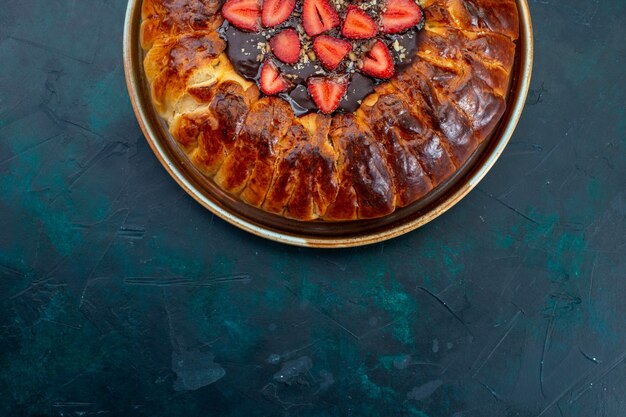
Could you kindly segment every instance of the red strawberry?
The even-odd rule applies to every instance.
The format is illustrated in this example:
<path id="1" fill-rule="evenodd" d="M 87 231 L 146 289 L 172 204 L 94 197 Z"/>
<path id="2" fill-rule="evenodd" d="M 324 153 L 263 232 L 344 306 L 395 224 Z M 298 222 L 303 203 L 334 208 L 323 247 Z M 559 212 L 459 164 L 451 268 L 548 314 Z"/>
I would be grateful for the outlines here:
<path id="1" fill-rule="evenodd" d="M 317 57 L 325 68 L 331 71 L 335 69 L 352 48 L 352 46 L 350 42 L 332 37 L 327 35 L 321 35 L 316 37 L 313 44 L 314 51 Z"/>
<path id="2" fill-rule="evenodd" d="M 416 4 L 414 0 L 387 0 L 384 11 L 381 17 L 381 21 L 382 31 L 387 34 L 392 34 L 399 33 L 416 25 L 422 20 L 423 14 L 421 8 Z"/>
<path id="3" fill-rule="evenodd" d="M 358 7 L 351 4 L 348 8 L 342 27 L 341 32 L 344 37 L 351 39 L 369 39 L 375 36 L 377 32 L 377 26 L 373 19 L 364 11 Z"/>
<path id="4" fill-rule="evenodd" d="M 339 16 L 331 4 L 326 0 L 304 0 L 302 15 L 302 24 L 305 31 L 309 36 L 314 36 L 338 26 L 340 22 Z"/>
<path id="5" fill-rule="evenodd" d="M 294 29 L 290 28 L 282 31 L 270 39 L 270 47 L 275 56 L 280 60 L 288 64 L 294 64 L 298 61 L 301 47 L 299 37 L 297 33 Z"/>
<path id="6" fill-rule="evenodd" d="M 262 15 L 262 24 L 266 27 L 273 27 L 287 20 L 291 14 L 296 4 L 296 0 L 263 0 Z"/>
<path id="7" fill-rule="evenodd" d="M 371 48 L 365 55 L 363 58 L 363 64 L 360 70 L 363 72 L 374 77 L 386 79 L 392 77 L 395 71 L 394 64 L 390 53 L 386 45 L 378 39 Z"/>
<path id="8" fill-rule="evenodd" d="M 266 60 L 261 68 L 260 79 L 260 90 L 267 95 L 274 95 L 283 91 L 289 86 L 288 82 L 283 78 L 275 64 L 269 60 Z"/>
<path id="9" fill-rule="evenodd" d="M 338 106 L 346 92 L 349 84 L 347 77 L 337 77 L 333 78 L 325 77 L 312 77 L 308 79 L 307 85 L 309 93 L 315 103 L 322 113 L 328 114 L 332 113 Z"/>
<path id="10" fill-rule="evenodd" d="M 257 0 L 227 0 L 223 6 L 221 12 L 224 18 L 237 28 L 244 30 L 255 32 L 261 29 L 259 18 L 260 18 L 261 13 L 260 7 Z"/>

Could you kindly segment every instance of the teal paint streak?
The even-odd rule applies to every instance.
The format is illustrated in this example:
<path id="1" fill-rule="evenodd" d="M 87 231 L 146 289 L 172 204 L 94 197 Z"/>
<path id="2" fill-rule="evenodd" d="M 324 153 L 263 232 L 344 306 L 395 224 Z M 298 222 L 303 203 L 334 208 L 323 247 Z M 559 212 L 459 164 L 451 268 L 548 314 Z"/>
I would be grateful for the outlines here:
<path id="1" fill-rule="evenodd" d="M 291 295 L 283 288 L 279 288 L 268 286 L 263 292 L 260 296 L 264 304 L 263 305 L 267 306 L 271 310 L 275 312 L 279 312 L 283 311 L 288 307 L 287 303 Z"/>
<path id="2" fill-rule="evenodd" d="M 303 277 L 300 279 L 299 296 L 304 300 L 312 301 L 316 301 L 321 300 L 322 295 L 320 287 L 313 282 L 313 281 Z"/>
<path id="3" fill-rule="evenodd" d="M 431 417 L 423 411 L 422 411 L 418 409 L 414 406 L 413 405 L 409 405 L 407 408 L 407 410 L 410 416 L 419 417 Z"/>
<path id="4" fill-rule="evenodd" d="M 454 247 L 438 239 L 428 236 L 423 246 L 423 255 L 428 258 L 438 260 L 442 260 L 446 268 L 445 271 L 449 278 L 458 276 L 460 274 L 465 270 L 465 265 L 461 262 L 459 260 L 458 254 L 463 251 L 469 249 L 468 247 Z"/>
<path id="5" fill-rule="evenodd" d="M 618 133 L 621 138 L 621 141 L 624 146 L 626 146 L 626 107 L 624 107 L 618 111 L 619 116 L 618 120 L 619 120 L 617 127 L 617 129 Z"/>
<path id="6" fill-rule="evenodd" d="M 68 381 L 73 377 L 85 372 L 102 372 L 101 364 L 105 363 L 109 349 L 115 349 L 116 345 L 105 347 L 84 344 L 84 338 L 98 339 L 99 334 L 81 315 L 76 312 L 66 294 L 60 291 L 54 291 L 49 297 L 48 301 L 33 324 L 28 326 L 18 318 L 16 324 L 20 331 L 18 337 L 20 349 L 13 352 L 7 352 L 0 356 L 0 369 L 4 369 L 0 376 L 0 387 L 12 387 L 1 392 L 12 394 L 12 402 L 28 404 L 28 410 L 40 410 L 46 397 L 54 395 L 55 390 L 50 381 Z M 44 393 L 40 404 L 32 398 L 32 393 Z"/>
<path id="7" fill-rule="evenodd" d="M 369 399 L 376 400 L 393 400 L 396 394 L 394 390 L 388 387 L 379 385 L 372 381 L 366 371 L 364 367 L 359 367 L 356 372 L 356 378 L 359 382 L 361 390 Z"/>
<path id="8" fill-rule="evenodd" d="M 385 355 L 378 358 L 379 362 L 384 369 L 388 371 L 392 371 L 394 369 L 394 365 L 395 363 L 399 363 L 406 357 L 403 355 Z"/>
<path id="9" fill-rule="evenodd" d="M 520 234 L 520 230 L 519 225 L 515 224 L 511 226 L 510 232 L 506 233 L 496 233 L 496 241 L 498 245 L 502 248 L 507 249 L 513 247 L 516 241 L 514 237 Z"/>
<path id="10" fill-rule="evenodd" d="M 377 262 L 369 262 L 364 266 L 367 276 L 364 283 L 355 282 L 354 285 L 360 285 L 364 296 L 373 299 L 378 306 L 384 311 L 389 314 L 390 320 L 394 322 L 390 327 L 392 335 L 395 339 L 404 344 L 410 344 L 414 342 L 415 335 L 413 335 L 410 325 L 411 318 L 418 310 L 418 305 L 413 295 L 408 293 L 400 282 L 398 281 L 393 273 L 389 272 L 389 268 L 383 260 L 376 259 Z"/>
<path id="11" fill-rule="evenodd" d="M 118 68 L 97 81 L 90 92 L 90 96 L 89 101 L 93 104 L 90 108 L 89 124 L 96 132 L 106 132 L 111 129 L 111 124 L 120 120 L 124 120 L 131 110 L 127 100 L 120 102 L 119 91 L 124 91 L 126 87 L 123 81 L 121 66 Z"/>
<path id="12" fill-rule="evenodd" d="M 598 336 L 598 338 L 604 340 L 609 344 L 618 344 L 623 338 L 624 332 L 623 321 L 618 322 L 622 324 L 615 325 L 614 320 L 614 313 L 613 308 L 607 308 L 607 305 L 621 305 L 623 302 L 623 294 L 617 293 L 610 288 L 605 288 L 600 297 L 593 297 L 588 300 L 588 323 Z M 623 271 L 613 267 L 610 272 L 618 276 L 622 275 Z"/>
<path id="13" fill-rule="evenodd" d="M 547 268 L 556 273 L 555 277 L 563 277 L 556 280 L 570 278 L 568 277 L 580 278 L 582 274 L 583 253 L 586 247 L 584 241 L 584 237 L 581 233 L 576 234 L 568 232 L 563 232 L 554 243 L 554 254 L 548 258 Z"/>
<path id="14" fill-rule="evenodd" d="M 551 288 L 546 294 L 540 314 L 543 320 L 527 322 L 530 336 L 538 345 L 546 344 L 546 366 L 553 366 L 554 362 L 566 357 L 577 339 L 584 337 L 581 333 L 592 329 L 600 339 L 618 342 L 621 330 L 610 324 L 612 318 L 606 317 L 606 305 L 599 305 L 592 299 L 590 305 L 583 304 L 581 290 L 586 292 L 597 254 L 589 250 L 584 231 L 573 230 L 563 227 L 560 216 L 556 214 L 546 215 L 533 210 L 528 210 L 530 217 L 537 221 L 538 225 L 526 223 L 513 226 L 506 240 L 500 240 L 501 246 L 510 247 L 518 245 L 532 249 L 526 263 L 548 271 Z M 587 183 L 586 195 L 601 201 L 605 198 L 601 182 L 591 177 Z M 589 204 L 578 202 L 586 210 L 591 209 Z M 571 204 L 577 206 L 575 199 Z"/>
<path id="15" fill-rule="evenodd" d="M 380 286 L 375 287 L 376 291 L 374 295 L 377 304 L 384 310 L 389 313 L 395 322 L 392 326 L 392 334 L 396 340 L 404 344 L 412 344 L 415 338 L 410 327 L 411 316 L 417 311 L 417 304 L 414 298 L 402 289 L 402 285 L 397 280 L 392 280 L 388 287 Z"/>
<path id="16" fill-rule="evenodd" d="M 580 278 L 583 272 L 583 265 L 586 254 L 586 244 L 583 233 L 565 230 L 561 226 L 561 221 L 559 215 L 543 215 L 531 209 L 529 216 L 536 220 L 538 224 L 525 223 L 521 226 L 516 225 L 498 242 L 502 247 L 509 248 L 516 243 L 528 247 L 533 248 L 537 247 L 546 248 L 545 251 L 532 251 L 530 258 L 535 263 L 544 263 L 547 270 L 551 271 L 551 281 L 560 282 L 573 278 Z"/>
<path id="17" fill-rule="evenodd" d="M 233 320 L 227 319 L 222 322 L 224 326 L 227 330 L 230 336 L 236 340 L 240 341 L 243 343 L 250 341 L 250 337 L 245 325 L 239 322 Z"/>
<path id="18" fill-rule="evenodd" d="M 0 180 L 1 188 L 6 191 L 4 198 L 8 200 L 21 200 L 22 209 L 28 211 L 33 219 L 37 219 L 42 225 L 48 238 L 54 245 L 61 256 L 68 256 L 80 241 L 81 233 L 71 226 L 71 221 L 66 210 L 52 210 L 48 202 L 38 193 L 31 191 L 33 183 L 38 174 L 37 167 L 45 161 L 44 155 L 39 153 L 30 153 L 21 158 L 19 164 L 13 165 L 10 175 L 3 175 Z M 18 188 L 11 185 L 17 180 L 23 185 Z"/>

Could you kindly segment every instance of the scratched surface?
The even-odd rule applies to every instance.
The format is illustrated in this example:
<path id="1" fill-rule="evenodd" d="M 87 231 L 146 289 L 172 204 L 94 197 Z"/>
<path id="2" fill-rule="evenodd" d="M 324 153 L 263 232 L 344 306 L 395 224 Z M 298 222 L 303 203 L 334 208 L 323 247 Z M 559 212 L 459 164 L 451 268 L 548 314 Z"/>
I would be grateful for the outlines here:
<path id="1" fill-rule="evenodd" d="M 168 176 L 143 140 L 127 98 L 121 61 L 121 34 L 125 4 L 123 0 L 25 0 L 2 3 L 0 26 L 0 416 L 260 416 L 577 417 L 626 416 L 626 94 L 624 84 L 626 60 L 626 3 L 622 0 L 530 1 L 536 30 L 536 63 L 531 96 L 513 141 L 486 180 L 450 212 L 415 233 L 372 247 L 332 251 L 297 249 L 256 238 L 223 223 L 193 201 Z"/>

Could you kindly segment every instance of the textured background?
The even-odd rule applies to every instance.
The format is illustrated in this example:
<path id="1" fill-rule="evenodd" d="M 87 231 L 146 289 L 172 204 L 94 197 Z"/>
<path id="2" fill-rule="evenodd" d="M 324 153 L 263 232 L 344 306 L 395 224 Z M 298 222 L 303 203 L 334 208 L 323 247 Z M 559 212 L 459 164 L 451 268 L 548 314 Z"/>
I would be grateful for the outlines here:
<path id="1" fill-rule="evenodd" d="M 187 196 L 165 172 L 147 146 L 132 113 L 124 84 L 121 43 L 125 2 L 121 0 L 1 0 L 0 23 L 0 416 L 259 416 L 578 417 L 626 415 L 626 117 L 625 105 L 626 3 L 622 0 L 530 0 L 536 32 L 536 62 L 531 94 L 515 136 L 497 165 L 476 190 L 449 212 L 421 230 L 382 244 L 358 249 L 327 251 L 290 248 L 249 235 L 221 222 Z"/>

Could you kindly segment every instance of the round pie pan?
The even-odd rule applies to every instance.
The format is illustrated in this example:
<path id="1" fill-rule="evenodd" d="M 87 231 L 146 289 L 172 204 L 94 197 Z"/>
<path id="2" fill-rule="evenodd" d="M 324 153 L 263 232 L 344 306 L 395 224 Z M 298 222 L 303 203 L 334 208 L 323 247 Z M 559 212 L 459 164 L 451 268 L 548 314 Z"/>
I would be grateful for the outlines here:
<path id="1" fill-rule="evenodd" d="M 387 216 L 378 219 L 343 222 L 329 222 L 321 221 L 305 222 L 287 219 L 248 205 L 222 190 L 195 168 L 170 134 L 165 123 L 158 115 L 152 104 L 149 87 L 143 71 L 143 53 L 140 43 L 141 6 L 142 0 L 129 0 L 126 16 L 124 34 L 124 65 L 128 90 L 134 111 L 144 134 L 155 155 L 178 184 L 197 201 L 213 213 L 233 225 L 261 237 L 288 244 L 307 247 L 338 248 L 372 244 L 396 237 L 416 229 L 431 221 L 451 208 L 472 190 L 495 164 L 511 137 L 523 110 L 530 83 L 533 59 L 533 36 L 531 19 L 527 0 L 516 0 L 520 18 L 520 37 L 518 41 L 513 77 L 507 102 L 507 109 L 494 133 L 481 145 L 470 159 L 450 178 L 424 198 Z"/>

